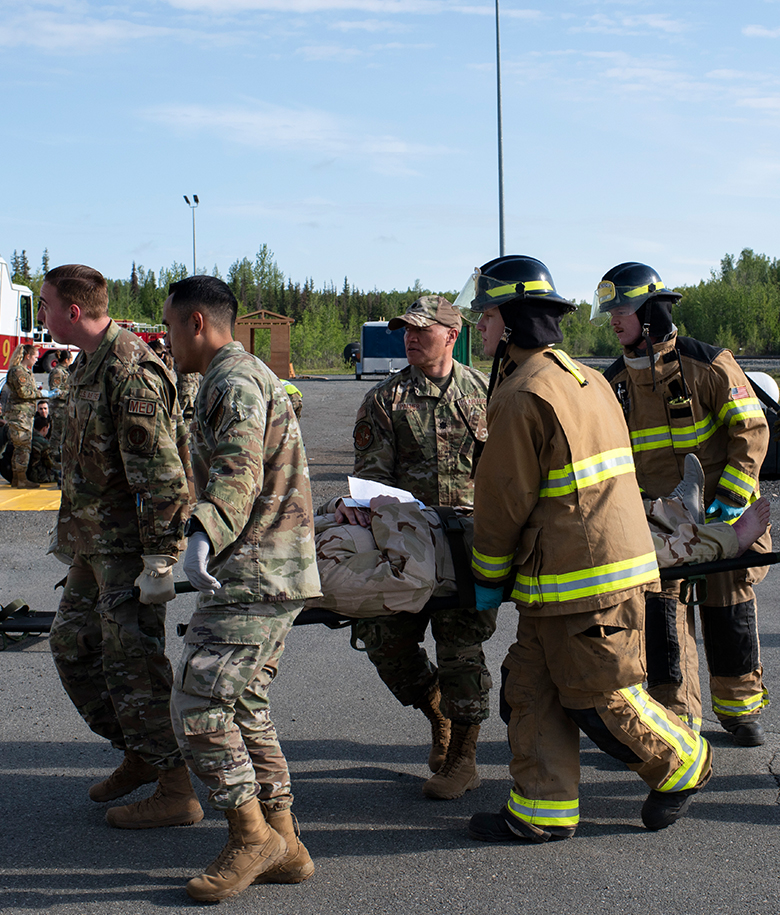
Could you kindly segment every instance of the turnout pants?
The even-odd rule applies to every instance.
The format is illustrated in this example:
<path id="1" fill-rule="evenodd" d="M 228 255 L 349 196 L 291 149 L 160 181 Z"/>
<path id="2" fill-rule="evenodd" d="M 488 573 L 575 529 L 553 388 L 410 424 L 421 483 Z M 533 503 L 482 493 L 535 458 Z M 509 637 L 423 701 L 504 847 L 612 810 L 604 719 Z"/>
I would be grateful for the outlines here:
<path id="1" fill-rule="evenodd" d="M 182 754 L 190 767 L 209 789 L 209 802 L 217 809 L 235 809 L 257 795 L 271 811 L 289 808 L 293 801 L 289 770 L 270 714 L 267 690 L 277 674 L 286 636 L 303 606 L 302 600 L 278 603 L 235 605 L 196 611 L 188 626 L 185 649 L 176 673 L 171 702 L 173 724 Z"/>
<path id="2" fill-rule="evenodd" d="M 755 720 L 768 702 L 767 692 L 763 684 L 755 593 L 752 585 L 765 577 L 767 568 L 756 568 L 707 576 L 705 601 L 700 607 L 701 626 L 710 678 L 710 690 L 713 711 L 724 726 Z M 667 588 L 659 594 L 648 594 L 646 619 L 648 688 L 651 695 L 690 723 L 697 730 L 701 729 L 702 711 L 698 671 L 694 607 L 679 603 L 679 586 L 669 582 Z M 770 548 L 768 533 L 759 538 L 757 549 L 763 552 Z"/>
<path id="3" fill-rule="evenodd" d="M 63 595 L 51 629 L 49 642 L 56 668 L 67 694 L 92 731 L 107 739 L 118 749 L 136 751 L 149 763 L 160 768 L 169 768 L 183 764 L 170 721 L 171 668 L 165 653 L 165 604 L 145 605 L 132 597 L 133 584 L 143 567 L 139 554 L 77 556 L 69 569 Z"/>
<path id="4" fill-rule="evenodd" d="M 492 683 L 481 644 L 492 636 L 496 628 L 497 610 L 480 612 L 473 608 L 467 609 L 459 608 L 432 612 L 402 613 L 391 616 L 362 620 L 356 622 L 356 635 L 364 642 L 369 658 L 376 668 L 382 680 L 403 706 L 420 706 L 438 681 L 441 692 L 441 709 L 446 718 L 465 723 L 478 724 L 489 716 L 489 693 Z M 438 668 L 430 661 L 422 644 L 429 621 L 436 646 Z"/>
<path id="5" fill-rule="evenodd" d="M 565 837 L 573 834 L 579 821 L 579 729 L 583 730 L 601 749 L 625 763 L 652 788 L 666 793 L 702 787 L 712 771 L 710 746 L 677 717 L 651 698 L 641 685 L 644 679 L 643 650 L 644 595 L 640 594 L 623 603 L 601 611 L 549 617 L 520 616 L 516 643 L 512 645 L 504 664 L 507 673 L 504 694 L 511 712 L 508 729 L 512 758 L 510 769 L 514 784 L 507 807 L 518 829 L 531 838 L 549 835 Z"/>

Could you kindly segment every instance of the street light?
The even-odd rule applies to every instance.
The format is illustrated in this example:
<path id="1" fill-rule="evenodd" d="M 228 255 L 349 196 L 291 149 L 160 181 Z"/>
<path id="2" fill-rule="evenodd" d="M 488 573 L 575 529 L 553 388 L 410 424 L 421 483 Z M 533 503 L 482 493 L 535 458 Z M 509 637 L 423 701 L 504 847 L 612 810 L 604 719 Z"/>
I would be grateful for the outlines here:
<path id="1" fill-rule="evenodd" d="M 191 203 L 187 195 L 183 195 L 184 200 L 191 209 L 192 213 L 192 224 L 193 246 L 193 275 L 196 275 L 197 271 L 196 266 L 196 242 L 195 219 L 195 210 L 199 203 L 199 199 L 197 195 L 193 194 L 193 203 Z"/>
<path id="2" fill-rule="evenodd" d="M 496 56 L 497 78 L 497 109 L 498 149 L 499 221 L 499 255 L 504 257 L 505 251 L 504 218 L 504 197 L 503 162 L 502 115 L 501 92 L 500 61 L 499 4 L 499 0 L 495 0 L 496 30 Z"/>

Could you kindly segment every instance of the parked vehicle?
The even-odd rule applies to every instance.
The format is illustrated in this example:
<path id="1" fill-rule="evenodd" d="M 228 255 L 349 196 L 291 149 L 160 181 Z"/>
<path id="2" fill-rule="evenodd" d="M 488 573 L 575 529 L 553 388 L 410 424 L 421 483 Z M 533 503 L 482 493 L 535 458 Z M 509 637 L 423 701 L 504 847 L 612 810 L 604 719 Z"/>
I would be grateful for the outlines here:
<path id="1" fill-rule="evenodd" d="M 355 363 L 355 376 L 358 381 L 365 375 L 385 375 L 399 371 L 408 365 L 404 343 L 404 328 L 388 331 L 388 321 L 371 321 L 363 324 L 361 331 L 360 350 Z"/>

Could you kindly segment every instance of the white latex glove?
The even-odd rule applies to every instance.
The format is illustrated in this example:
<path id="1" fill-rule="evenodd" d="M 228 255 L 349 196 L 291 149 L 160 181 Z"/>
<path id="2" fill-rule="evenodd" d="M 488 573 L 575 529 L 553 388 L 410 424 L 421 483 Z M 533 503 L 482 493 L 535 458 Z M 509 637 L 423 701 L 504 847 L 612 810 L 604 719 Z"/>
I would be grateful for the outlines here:
<path id="1" fill-rule="evenodd" d="M 209 574 L 207 567 L 208 559 L 211 549 L 211 544 L 207 535 L 201 531 L 196 531 L 190 535 L 188 546 L 183 563 L 183 570 L 190 583 L 199 591 L 208 595 L 213 595 L 215 591 L 221 588 L 222 584 Z"/>
<path id="2" fill-rule="evenodd" d="M 175 598 L 174 580 L 172 568 L 176 561 L 174 557 L 166 555 L 146 555 L 142 557 L 144 569 L 134 582 L 140 592 L 139 599 L 142 604 L 158 604 L 167 602 Z"/>
<path id="3" fill-rule="evenodd" d="M 48 532 L 49 536 L 49 545 L 47 553 L 52 555 L 61 562 L 69 566 L 71 565 L 72 561 L 71 557 L 64 553 L 59 551 L 58 544 L 57 525 L 55 524 L 54 528 Z"/>

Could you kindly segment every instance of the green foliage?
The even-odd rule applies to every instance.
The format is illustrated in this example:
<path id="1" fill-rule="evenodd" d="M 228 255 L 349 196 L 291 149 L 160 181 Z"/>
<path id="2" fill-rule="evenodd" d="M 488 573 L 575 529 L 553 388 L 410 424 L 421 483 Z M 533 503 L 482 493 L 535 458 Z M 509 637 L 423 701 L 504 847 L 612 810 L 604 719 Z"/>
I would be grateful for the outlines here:
<path id="1" fill-rule="evenodd" d="M 720 269 L 712 272 L 710 278 L 695 286 L 678 288 L 684 296 L 674 312 L 675 321 L 689 335 L 708 343 L 729 348 L 737 355 L 774 355 L 780 353 L 780 262 L 746 248 L 737 259 L 732 255 L 726 255 L 721 261 Z"/>
<path id="2" fill-rule="evenodd" d="M 359 339 L 364 321 L 385 320 L 403 312 L 418 296 L 432 293 L 417 280 L 404 291 L 364 291 L 352 286 L 346 276 L 340 288 L 331 283 L 318 289 L 309 277 L 302 284 L 284 276 L 267 244 L 262 244 L 252 260 L 245 257 L 232 263 L 225 279 L 239 301 L 239 315 L 264 309 L 294 318 L 291 334 L 291 358 L 297 369 L 341 367 L 344 346 Z M 684 298 L 675 308 L 674 319 L 681 333 L 721 346 L 725 346 L 742 355 L 780 354 L 780 262 L 745 248 L 738 257 L 728 254 L 722 258 L 719 269 L 695 286 L 679 288 Z M 109 280 L 110 313 L 115 317 L 153 324 L 159 323 L 169 284 L 189 275 L 185 265 L 176 262 L 155 272 L 133 262 L 128 279 Z M 563 348 L 573 356 L 617 357 L 622 351 L 608 323 L 597 327 L 589 322 L 590 306 L 583 301 L 575 312 L 562 319 Z M 48 249 L 43 252 L 41 270 L 31 271 L 26 251 L 12 253 L 11 270 L 15 282 L 26 283 L 37 296 L 49 263 Z M 270 344 L 269 334 L 257 334 L 258 355 L 268 355 Z M 480 334 L 472 332 L 474 354 L 482 354 Z M 439 293 L 454 301 L 455 292 L 446 291 Z M 211 275 L 220 276 L 216 264 Z"/>

